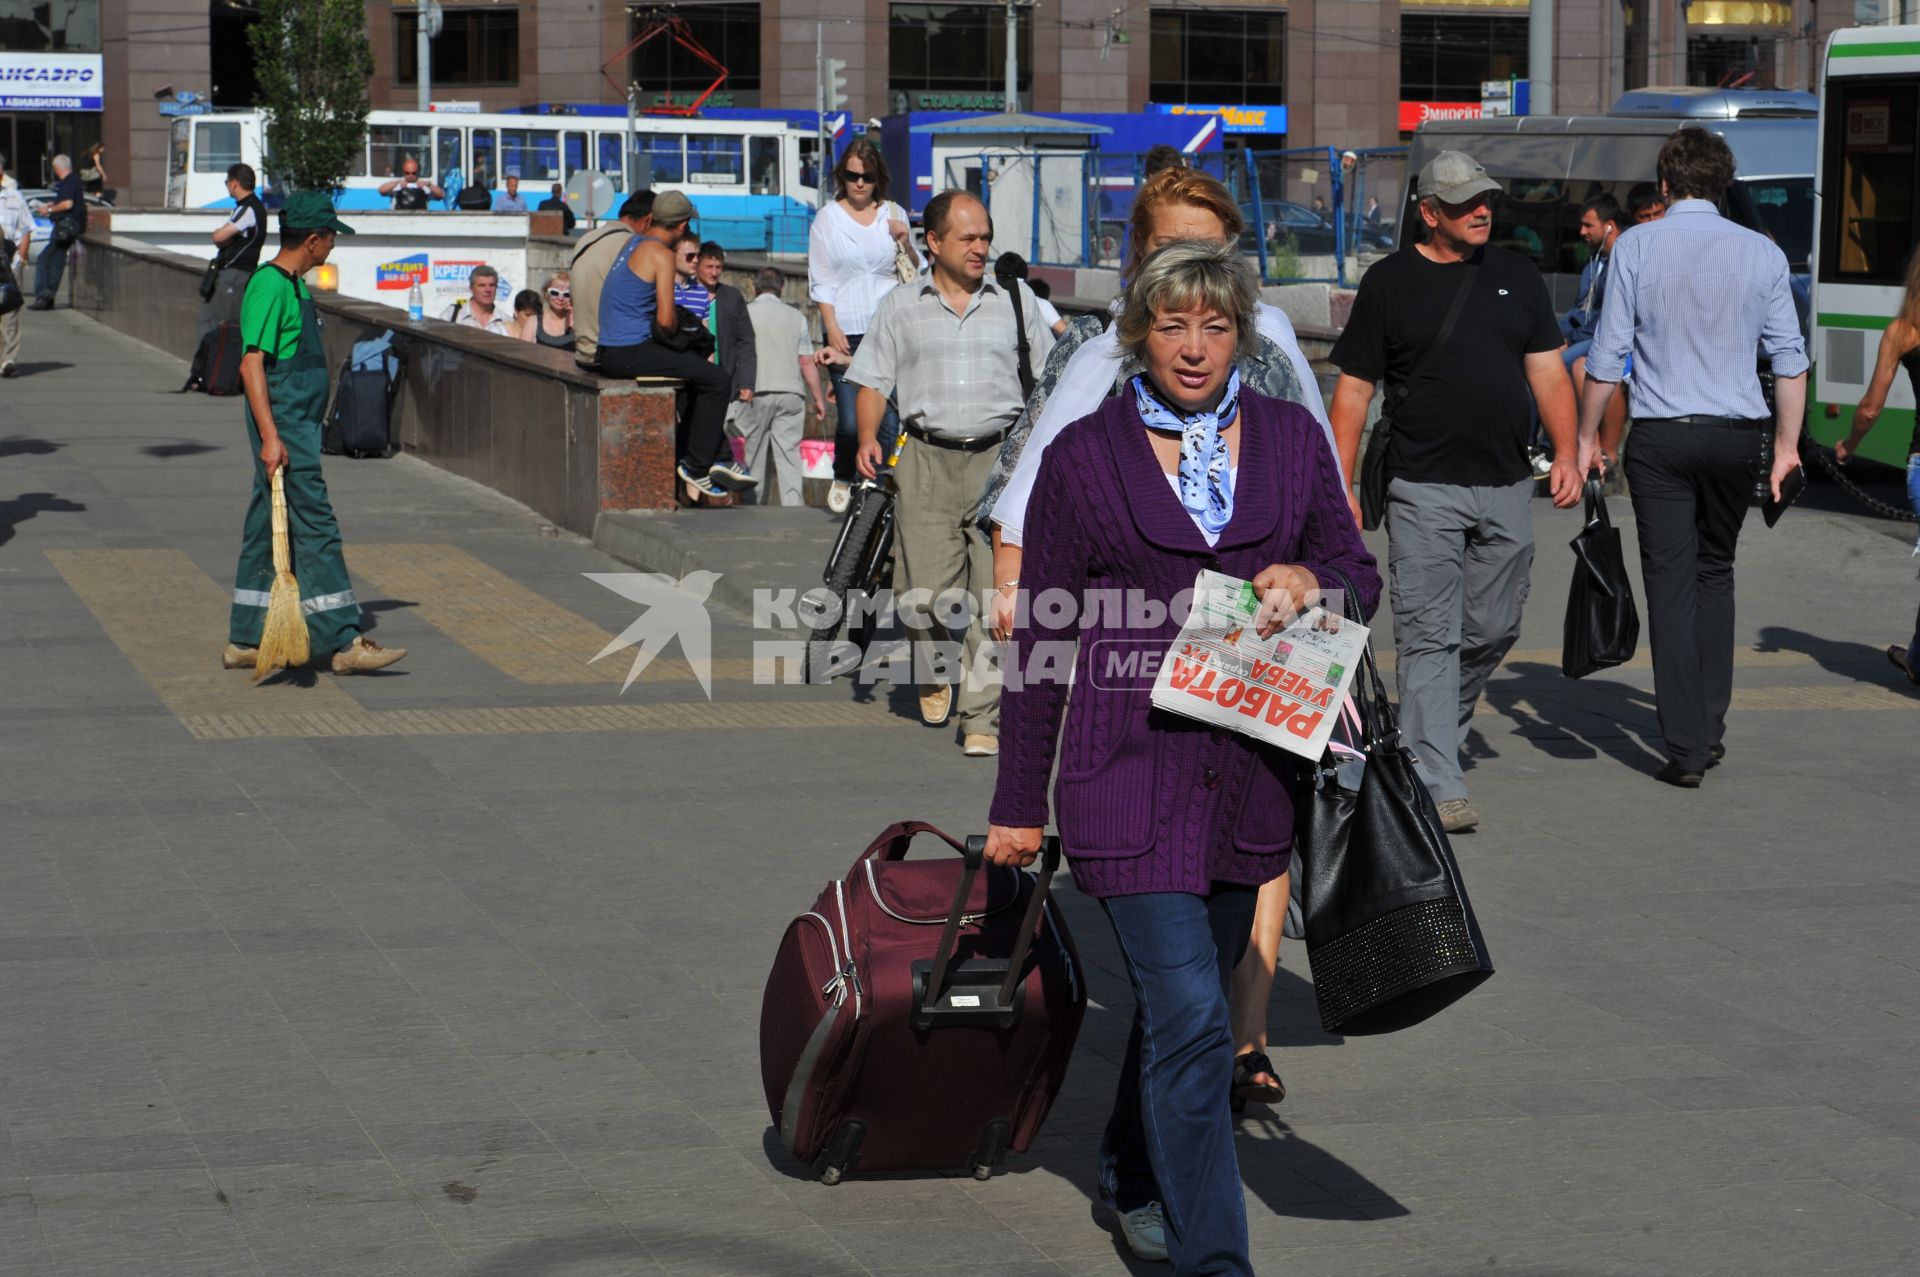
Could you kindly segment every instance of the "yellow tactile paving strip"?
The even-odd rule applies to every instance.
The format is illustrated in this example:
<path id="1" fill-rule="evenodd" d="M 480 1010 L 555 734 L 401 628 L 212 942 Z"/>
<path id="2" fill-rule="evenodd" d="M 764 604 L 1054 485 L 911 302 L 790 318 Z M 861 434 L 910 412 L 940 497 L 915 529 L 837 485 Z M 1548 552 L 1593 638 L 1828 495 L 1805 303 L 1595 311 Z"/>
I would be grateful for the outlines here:
<path id="1" fill-rule="evenodd" d="M 613 633 L 535 593 L 455 545 L 430 543 L 348 545 L 347 560 L 352 571 L 376 584 L 390 598 L 408 603 L 411 611 L 511 678 L 529 685 L 569 685 L 623 682 L 633 653 L 626 649 L 589 663 L 614 637 Z M 661 658 L 650 663 L 639 682 L 694 682 L 691 668 L 681 659 Z M 748 680 L 754 676 L 751 659 L 720 659 L 712 662 L 715 680 Z"/>
<path id="2" fill-rule="evenodd" d="M 245 674 L 221 669 L 216 654 L 231 602 L 228 593 L 178 550 L 52 550 L 48 557 L 135 668 L 188 730 L 201 739 L 508 734 L 587 732 L 895 727 L 913 725 L 878 703 L 857 705 L 838 700 L 734 701 L 727 697 L 662 705 L 613 700 L 597 705 L 368 710 L 327 676 L 307 686 L 254 686 Z M 600 684 L 623 680 L 631 656 L 617 652 L 596 666 L 585 660 L 611 640 L 609 632 L 526 589 L 454 545 L 366 545 L 348 550 L 351 567 L 507 676 L 527 684 Z M 1735 689 L 1732 706 L 1735 711 L 1891 711 L 1920 709 L 1920 699 L 1897 687 L 1859 684 Z M 1594 681 L 1512 696 L 1496 683 L 1478 709 L 1481 715 L 1538 714 L 1541 705 L 1604 710 L 1616 709 L 1623 694 L 1651 700 L 1650 691 Z M 1814 664 L 1804 653 L 1738 651 L 1737 666 L 1788 667 Z M 660 660 L 639 681 L 693 681 L 684 660 Z M 716 680 L 751 680 L 752 660 L 715 661 Z M 1509 654 L 1508 663 L 1558 664 L 1559 652 L 1525 650 Z M 1646 666 L 1645 652 L 1628 669 Z"/>
<path id="3" fill-rule="evenodd" d="M 907 719 L 864 705 L 800 702 L 718 702 L 710 704 L 572 706 L 439 710 L 360 711 L 353 714 L 304 714 L 282 715 L 217 714 L 182 717 L 183 724 L 201 739 L 235 739 L 263 737 L 413 736 L 728 729 L 826 728 L 916 726 Z"/>
<path id="4" fill-rule="evenodd" d="M 247 673 L 222 669 L 219 657 L 229 626 L 231 595 L 183 554 L 173 549 L 48 550 L 50 560 L 139 673 L 176 715 L 243 713 L 270 719 L 289 713 L 353 714 L 361 712 L 353 698 L 326 678 L 302 689 L 273 684 L 256 688 Z"/>

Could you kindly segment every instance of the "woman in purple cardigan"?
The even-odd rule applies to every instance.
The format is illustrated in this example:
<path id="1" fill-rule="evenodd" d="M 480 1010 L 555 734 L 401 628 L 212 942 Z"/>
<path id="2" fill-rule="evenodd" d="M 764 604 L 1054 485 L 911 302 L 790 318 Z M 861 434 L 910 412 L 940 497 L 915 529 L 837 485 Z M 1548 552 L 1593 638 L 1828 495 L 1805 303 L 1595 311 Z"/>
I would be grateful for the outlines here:
<path id="1" fill-rule="evenodd" d="M 1117 1098 L 1101 1147 L 1099 1184 L 1129 1246 L 1141 1258 L 1172 1259 L 1176 1274 L 1253 1274 L 1227 1097 L 1234 1052 L 1226 982 L 1248 941 L 1258 887 L 1287 870 L 1293 823 L 1290 755 L 1150 707 L 1152 672 L 1185 619 L 1170 607 L 1205 568 L 1252 580 L 1262 599 L 1260 629 L 1267 634 L 1345 576 L 1361 597 L 1345 606 L 1370 614 L 1381 589 L 1374 559 L 1361 542 L 1321 427 L 1303 408 L 1241 389 L 1235 366 L 1255 341 L 1255 276 L 1232 246 L 1190 240 L 1161 249 L 1144 264 L 1117 325 L 1122 344 L 1147 370 L 1128 390 L 1064 431 L 1045 455 L 1027 520 L 1021 621 L 1015 628 L 1003 701 L 1001 749 L 986 857 L 1021 866 L 1035 858 L 1048 817 L 1047 782 L 1067 709 L 1053 813 L 1078 887 L 1103 903 L 1128 966 L 1137 1008 Z M 1064 656 L 1076 643 L 1070 708 Z"/>

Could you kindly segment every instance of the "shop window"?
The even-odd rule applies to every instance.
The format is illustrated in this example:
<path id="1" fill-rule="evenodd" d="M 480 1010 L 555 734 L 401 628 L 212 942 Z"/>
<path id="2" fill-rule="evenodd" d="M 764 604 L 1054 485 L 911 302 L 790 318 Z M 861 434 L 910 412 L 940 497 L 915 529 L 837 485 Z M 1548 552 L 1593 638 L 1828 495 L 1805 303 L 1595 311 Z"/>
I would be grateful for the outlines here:
<path id="1" fill-rule="evenodd" d="M 1687 83 L 1692 86 L 1713 87 L 1770 88 L 1775 86 L 1775 40 L 1771 37 L 1716 37 L 1690 36 L 1687 45 Z"/>
<path id="2" fill-rule="evenodd" d="M 1527 77 L 1528 19 L 1524 17 L 1493 17 L 1469 14 L 1403 14 L 1401 18 L 1401 100 L 1420 102 L 1480 102 L 1483 81 Z"/>
<path id="3" fill-rule="evenodd" d="M 897 93 L 1002 94 L 1005 87 L 1006 26 L 1004 9 L 996 5 L 964 4 L 892 4 L 889 21 L 889 89 Z M 1024 96 L 1030 92 L 1032 60 L 1032 7 L 1020 7 L 1016 20 L 1018 63 L 1017 91 Z"/>
<path id="4" fill-rule="evenodd" d="M 519 83 L 520 49 L 519 10 L 508 6 L 489 6 L 482 8 L 444 8 L 442 33 L 432 41 L 431 84 L 433 88 L 509 86 Z M 395 11 L 395 84 L 415 85 L 419 82 L 416 49 L 418 11 L 410 8 Z"/>
<path id="5" fill-rule="evenodd" d="M 684 4 L 662 11 L 685 21 L 693 38 L 726 69 L 727 76 L 705 104 L 716 107 L 749 107 L 759 105 L 761 84 L 761 6 L 757 3 Z M 630 60 L 632 79 L 644 87 L 648 105 L 689 105 L 710 87 L 719 73 L 664 32 L 635 50 Z M 645 18 L 635 14 L 631 34 L 638 35 Z"/>
<path id="6" fill-rule="evenodd" d="M 1155 102 L 1210 104 L 1284 104 L 1285 15 L 1280 13 L 1156 9 L 1151 12 L 1150 99 Z"/>

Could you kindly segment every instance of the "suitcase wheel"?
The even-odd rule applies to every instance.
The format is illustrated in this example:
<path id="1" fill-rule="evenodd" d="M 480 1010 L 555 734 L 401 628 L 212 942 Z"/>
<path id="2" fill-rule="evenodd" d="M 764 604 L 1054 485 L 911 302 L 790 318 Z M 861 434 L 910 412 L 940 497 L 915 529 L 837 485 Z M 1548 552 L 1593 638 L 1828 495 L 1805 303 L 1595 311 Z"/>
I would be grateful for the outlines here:
<path id="1" fill-rule="evenodd" d="M 839 1125 L 827 1146 L 815 1160 L 814 1166 L 822 1183 L 829 1186 L 836 1185 L 842 1181 L 845 1172 L 854 1165 L 865 1131 L 865 1123 L 851 1119 Z"/>
<path id="2" fill-rule="evenodd" d="M 988 1180 L 995 1169 L 1003 1160 L 1008 1140 L 1009 1122 L 997 1118 L 982 1128 L 980 1137 L 970 1161 L 973 1177 L 980 1181 Z"/>

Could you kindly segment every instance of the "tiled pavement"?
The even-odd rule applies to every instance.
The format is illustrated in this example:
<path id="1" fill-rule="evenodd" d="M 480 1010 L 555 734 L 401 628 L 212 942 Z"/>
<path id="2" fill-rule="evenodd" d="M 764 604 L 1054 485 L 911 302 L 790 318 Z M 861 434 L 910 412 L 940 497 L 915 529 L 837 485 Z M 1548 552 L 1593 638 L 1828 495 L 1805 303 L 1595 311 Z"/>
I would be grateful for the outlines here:
<path id="1" fill-rule="evenodd" d="M 1141 1274 L 1090 1216 L 1090 1165 L 1129 1010 L 1125 982 L 1097 909 L 1065 890 L 1097 997 L 1064 1098 L 1034 1149 L 989 1184 L 935 1176 L 810 1183 L 770 1140 L 755 1050 L 759 990 L 779 929 L 881 824 L 911 813 L 963 831 L 982 824 L 992 769 L 847 688 L 754 687 L 745 621 L 722 619 L 713 710 L 680 666 L 656 669 L 627 692 L 588 658 L 636 609 L 581 575 L 620 567 L 513 504 L 410 460 L 333 464 L 329 475 L 380 640 L 413 649 L 389 677 L 259 686 L 213 668 L 246 477 L 237 403 L 169 396 L 182 366 L 64 312 L 27 316 L 27 377 L 0 386 L 0 1275 L 451 1274 L 969 1274 Z M 1839 511 L 1797 511 L 1780 533 L 1750 528 L 1741 559 L 1743 653 L 1728 761 L 1697 794 L 1654 785 L 1648 672 L 1634 668 L 1568 689 L 1552 666 L 1572 520 L 1540 508 L 1538 587 L 1519 654 L 1480 719 L 1473 794 L 1488 823 L 1458 846 L 1501 973 L 1436 1022 L 1394 1037 L 1339 1042 L 1316 1029 L 1301 950 L 1289 945 L 1272 1018 L 1289 1100 L 1242 1126 L 1241 1159 L 1262 1275 L 1920 1272 L 1914 760 L 1920 709 L 1876 651 L 1912 623 L 1914 580 L 1895 530 Z"/>

